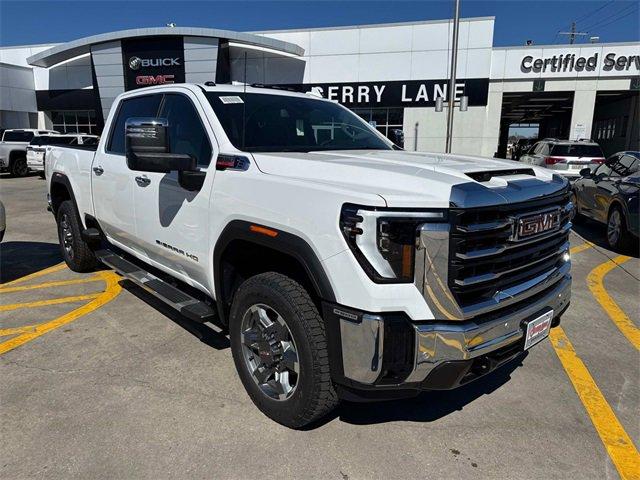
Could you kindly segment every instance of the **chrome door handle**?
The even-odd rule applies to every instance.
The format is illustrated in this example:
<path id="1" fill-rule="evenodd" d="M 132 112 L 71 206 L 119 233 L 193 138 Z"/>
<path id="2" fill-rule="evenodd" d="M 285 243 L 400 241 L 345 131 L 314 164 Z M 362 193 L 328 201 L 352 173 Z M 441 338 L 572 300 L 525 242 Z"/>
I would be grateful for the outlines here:
<path id="1" fill-rule="evenodd" d="M 151 180 L 146 176 L 136 176 L 135 179 L 138 185 L 142 187 L 145 187 L 151 183 Z"/>
<path id="2" fill-rule="evenodd" d="M 94 173 L 98 176 L 102 175 L 104 173 L 104 169 L 100 166 L 96 166 L 98 167 L 93 167 L 93 169 Z"/>

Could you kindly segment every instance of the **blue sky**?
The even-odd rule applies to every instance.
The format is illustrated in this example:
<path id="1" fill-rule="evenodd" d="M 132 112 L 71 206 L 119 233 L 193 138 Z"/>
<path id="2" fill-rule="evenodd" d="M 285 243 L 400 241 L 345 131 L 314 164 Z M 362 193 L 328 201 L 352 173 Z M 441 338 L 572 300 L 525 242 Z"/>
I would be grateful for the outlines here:
<path id="1" fill-rule="evenodd" d="M 452 18 L 452 1 L 286 1 L 229 1 L 225 2 L 203 1 L 144 1 L 110 2 L 86 0 L 82 2 L 55 1 L 39 2 L 27 0 L 15 1 L 0 0 L 0 44 L 4 46 L 62 42 L 89 35 L 134 27 L 162 26 L 168 22 L 174 22 L 181 26 L 214 27 L 242 31 L 413 21 Z M 601 42 L 630 41 L 640 39 L 640 26 L 637 0 L 589 1 L 526 1 L 522 0 L 496 1 L 461 0 L 462 17 L 496 16 L 494 46 L 519 45 L 529 39 L 538 44 L 562 43 L 562 37 L 557 35 L 557 31 L 569 29 L 572 20 L 577 21 L 578 30 L 600 36 Z"/>

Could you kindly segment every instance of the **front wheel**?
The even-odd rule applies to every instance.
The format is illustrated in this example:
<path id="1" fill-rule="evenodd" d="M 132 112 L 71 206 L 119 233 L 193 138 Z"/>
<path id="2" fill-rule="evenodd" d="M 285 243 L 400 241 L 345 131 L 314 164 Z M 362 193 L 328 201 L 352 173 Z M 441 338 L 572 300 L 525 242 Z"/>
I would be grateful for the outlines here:
<path id="1" fill-rule="evenodd" d="M 614 206 L 609 213 L 607 224 L 607 245 L 613 250 L 618 251 L 623 250 L 627 247 L 629 239 L 629 235 L 626 228 L 626 223 L 624 215 L 618 206 Z"/>
<path id="2" fill-rule="evenodd" d="M 18 157 L 20 158 L 15 158 L 11 164 L 10 168 L 10 172 L 13 177 L 23 177 L 27 175 L 29 171 L 26 161 L 26 157 Z"/>
<path id="3" fill-rule="evenodd" d="M 235 295 L 231 310 L 229 331 L 234 361 L 241 380 L 254 404 L 268 417 L 281 424 L 291 428 L 302 428 L 324 416 L 337 406 L 338 398 L 330 377 L 327 344 L 323 320 L 306 290 L 292 279 L 276 272 L 267 272 L 250 278 L 240 286 Z"/>

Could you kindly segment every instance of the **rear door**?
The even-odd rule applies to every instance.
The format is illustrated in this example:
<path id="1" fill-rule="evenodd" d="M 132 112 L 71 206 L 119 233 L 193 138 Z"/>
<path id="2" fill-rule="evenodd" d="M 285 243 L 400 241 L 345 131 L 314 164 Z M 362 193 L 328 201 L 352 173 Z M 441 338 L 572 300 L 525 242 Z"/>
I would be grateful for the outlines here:
<path id="1" fill-rule="evenodd" d="M 141 248 L 137 240 L 135 216 L 137 210 L 146 211 L 144 207 L 137 207 L 134 200 L 135 176 L 126 164 L 125 149 L 125 121 L 131 117 L 156 117 L 162 97 L 160 93 L 126 98 L 121 101 L 112 120 L 108 138 L 99 147 L 92 166 L 92 194 L 96 216 L 102 228 L 109 238 L 123 248 L 141 252 Z"/>
<path id="2" fill-rule="evenodd" d="M 209 201 L 215 169 L 210 167 L 211 160 L 218 155 L 218 146 L 203 109 L 197 97 L 189 91 L 165 93 L 158 117 L 167 119 L 169 127 L 169 142 L 172 153 L 189 154 L 196 158 L 199 169 L 208 172 L 202 188 L 196 191 L 185 190 L 180 184 L 178 171 L 167 173 L 135 172 L 134 197 L 135 205 L 143 210 L 136 215 L 137 231 L 147 257 L 157 266 L 180 276 L 189 284 L 207 285 L 206 272 L 203 263 L 207 261 L 209 246 Z"/>

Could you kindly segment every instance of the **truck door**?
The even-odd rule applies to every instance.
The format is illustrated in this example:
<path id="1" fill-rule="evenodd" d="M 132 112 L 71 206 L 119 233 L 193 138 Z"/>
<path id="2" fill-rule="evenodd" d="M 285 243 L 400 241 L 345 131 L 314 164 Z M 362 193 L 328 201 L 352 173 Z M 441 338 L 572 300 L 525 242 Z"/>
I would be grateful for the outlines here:
<path id="1" fill-rule="evenodd" d="M 121 247 L 139 252 L 142 250 L 137 242 L 135 216 L 140 209 L 134 203 L 135 174 L 127 166 L 125 154 L 125 121 L 131 117 L 153 117 L 157 116 L 162 94 L 154 94 L 125 99 L 121 101 L 111 123 L 110 131 L 104 133 L 109 136 L 99 147 L 94 158 L 91 174 L 92 180 L 92 195 L 96 217 L 107 236 Z"/>
<path id="2" fill-rule="evenodd" d="M 200 170 L 208 171 L 201 189 L 194 191 L 187 190 L 180 185 L 178 172 L 163 173 L 145 172 L 135 172 L 134 197 L 135 205 L 143 210 L 136 215 L 138 237 L 143 244 L 146 256 L 157 266 L 178 274 L 188 283 L 206 285 L 207 281 L 209 241 L 209 202 L 215 168 L 209 168 L 211 161 L 218 154 L 218 147 L 209 123 L 202 120 L 206 117 L 197 97 L 190 92 L 168 93 L 164 95 L 158 116 L 168 121 L 169 142 L 172 153 L 190 154 L 196 158 Z"/>

